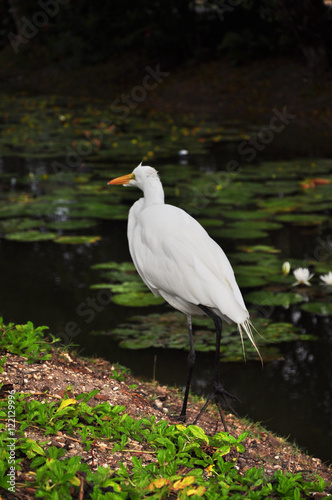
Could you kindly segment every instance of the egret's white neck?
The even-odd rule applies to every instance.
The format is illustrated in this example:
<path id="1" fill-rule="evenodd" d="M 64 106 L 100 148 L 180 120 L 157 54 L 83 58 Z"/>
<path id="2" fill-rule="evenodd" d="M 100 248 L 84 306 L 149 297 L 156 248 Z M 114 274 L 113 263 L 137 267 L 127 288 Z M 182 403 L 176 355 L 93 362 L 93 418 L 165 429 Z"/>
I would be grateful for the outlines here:
<path id="1" fill-rule="evenodd" d="M 144 194 L 144 205 L 147 206 L 158 204 L 164 204 L 164 193 L 162 185 L 158 178 L 147 178 L 144 183 L 142 190 Z"/>

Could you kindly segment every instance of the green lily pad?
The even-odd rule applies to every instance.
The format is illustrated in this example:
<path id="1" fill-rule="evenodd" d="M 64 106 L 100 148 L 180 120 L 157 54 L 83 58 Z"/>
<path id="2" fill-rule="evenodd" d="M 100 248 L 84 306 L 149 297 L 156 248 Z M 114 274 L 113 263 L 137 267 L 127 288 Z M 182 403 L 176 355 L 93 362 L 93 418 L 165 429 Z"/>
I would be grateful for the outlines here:
<path id="1" fill-rule="evenodd" d="M 266 220 L 263 221 L 259 220 L 245 220 L 243 221 L 237 221 L 233 222 L 231 226 L 233 229 L 248 230 L 254 229 L 257 230 L 269 230 L 278 229 L 282 228 L 282 224 Z"/>
<path id="2" fill-rule="evenodd" d="M 104 271 L 102 273 L 102 277 L 107 280 L 107 284 L 124 283 L 143 283 L 135 268 L 133 262 L 124 262 L 120 263 L 114 262 L 106 262 L 104 263 L 99 263 L 92 266 L 92 270 L 93 269 Z M 100 287 L 100 284 L 97 285 Z"/>
<path id="3" fill-rule="evenodd" d="M 280 266 L 279 262 L 271 256 L 262 259 L 262 254 L 245 254 L 241 257 L 245 258 L 241 261 L 249 262 L 249 265 L 237 265 L 235 268 L 235 273 L 237 281 L 240 287 L 249 287 L 262 286 L 275 282 L 275 275 L 279 272 Z M 254 264 L 256 265 L 250 265 L 250 263 Z M 239 261 L 241 258 L 240 254 Z"/>
<path id="4" fill-rule="evenodd" d="M 101 236 L 59 236 L 54 239 L 55 244 L 56 243 L 65 244 L 71 244 L 75 245 L 84 244 L 92 244 L 96 242 L 101 240 Z"/>
<path id="5" fill-rule="evenodd" d="M 127 323 L 105 334 L 113 336 L 119 341 L 122 348 L 133 349 L 141 349 L 153 347 L 157 347 L 189 350 L 187 321 L 184 315 L 175 311 L 159 314 L 150 314 L 146 316 L 135 316 Z M 256 328 L 263 335 L 259 336 L 256 332 L 255 338 L 264 359 L 271 360 L 279 357 L 280 353 L 277 347 L 270 347 L 279 343 L 298 339 L 311 340 L 308 336 L 303 336 L 297 327 L 288 323 L 272 323 L 268 318 L 254 318 L 253 322 Z M 241 341 L 236 325 L 224 323 L 223 336 L 221 342 L 221 360 L 243 362 L 244 360 Z M 195 350 L 200 352 L 215 351 L 215 334 L 211 319 L 205 316 L 193 316 Z M 246 359 L 258 359 L 257 352 L 248 339 L 244 338 Z"/>
<path id="6" fill-rule="evenodd" d="M 252 303 L 257 304 L 264 306 L 268 306 L 272 307 L 277 306 L 288 307 L 291 305 L 296 304 L 303 301 L 303 297 L 299 294 L 291 292 L 281 292 L 277 293 L 266 290 L 250 292 L 246 297 L 247 301 Z"/>
<path id="7" fill-rule="evenodd" d="M 162 304 L 165 300 L 161 297 L 156 297 L 152 293 L 136 292 L 130 292 L 128 293 L 122 293 L 112 296 L 112 301 L 119 305 L 133 307 L 143 307 Z"/>
<path id="8" fill-rule="evenodd" d="M 95 284 L 90 286 L 91 289 L 100 289 L 105 288 L 110 289 L 113 293 L 120 294 L 124 293 L 126 294 L 135 292 L 136 293 L 142 291 L 146 293 L 148 289 L 145 284 L 141 281 L 131 281 L 125 282 L 119 284 L 111 283 L 105 283 Z"/>
<path id="9" fill-rule="evenodd" d="M 27 203 L 24 203 L 17 201 L 14 203 L 4 203 L 0 205 L 0 218 L 4 218 L 19 217 L 25 216 L 27 211 Z"/>
<path id="10" fill-rule="evenodd" d="M 288 194 L 300 191 L 299 186 L 297 180 L 292 181 L 290 180 L 279 180 L 275 179 L 277 180 L 269 181 L 265 182 L 264 184 L 260 186 L 260 193 L 265 194 L 270 194 L 275 196 L 279 194 L 281 195 Z"/>
<path id="11" fill-rule="evenodd" d="M 7 233 L 20 232 L 29 229 L 31 229 L 46 225 L 41 221 L 36 219 L 22 218 L 9 218 L 0 222 L 0 231 Z"/>
<path id="12" fill-rule="evenodd" d="M 332 270 L 332 254 L 328 262 L 319 261 L 321 262 L 314 261 L 315 268 L 315 272 L 318 273 L 322 274 L 326 274 Z"/>
<path id="13" fill-rule="evenodd" d="M 302 200 L 297 199 L 297 197 L 294 196 L 290 197 L 281 197 L 283 198 L 275 197 L 262 199 L 257 201 L 257 205 L 262 208 L 272 213 L 283 212 L 293 212 L 303 206 L 305 202 Z"/>
<path id="14" fill-rule="evenodd" d="M 210 229 L 210 228 L 219 227 L 224 225 L 224 221 L 219 219 L 211 219 L 206 218 L 202 219 L 197 219 L 197 220 L 204 228 L 208 228 L 208 231 L 211 232 Z"/>
<path id="15" fill-rule="evenodd" d="M 301 307 L 302 310 L 313 314 L 324 315 L 332 315 L 332 303 L 322 302 L 312 302 L 310 303 L 302 304 Z"/>
<path id="16" fill-rule="evenodd" d="M 57 235 L 56 233 L 48 232 L 43 233 L 39 231 L 35 230 L 31 230 L 29 231 L 15 232 L 7 234 L 5 237 L 6 239 L 11 240 L 25 242 L 32 242 L 49 240 L 53 240 Z"/>
<path id="17" fill-rule="evenodd" d="M 239 246 L 238 249 L 248 253 L 257 253 L 257 252 L 273 254 L 279 253 L 282 251 L 281 250 L 271 246 L 267 245 L 254 245 L 250 246 Z"/>
<path id="18" fill-rule="evenodd" d="M 298 225 L 302 225 L 306 226 L 313 225 L 317 225 L 321 224 L 327 220 L 329 220 L 328 216 L 321 214 L 308 214 L 289 213 L 285 214 L 279 215 L 275 218 L 279 221 L 291 223 Z"/>
<path id="19" fill-rule="evenodd" d="M 260 276 L 253 276 L 237 273 L 236 274 L 236 279 L 238 284 L 240 288 L 249 288 L 263 286 L 267 283 L 266 279 Z"/>
<path id="20" fill-rule="evenodd" d="M 114 295 L 112 295 L 112 301 L 117 304 L 129 307 L 142 307 L 158 305 L 164 302 L 163 297 L 155 297 L 141 279 L 132 263 L 128 262 L 117 263 L 118 262 L 111 262 L 101 263 L 93 265 L 91 268 L 107 272 L 102 273 L 103 278 L 107 279 L 108 283 L 100 283 L 94 284 L 89 288 L 96 289 L 106 288 L 111 290 Z"/>
<path id="21" fill-rule="evenodd" d="M 124 272 L 136 271 L 134 264 L 131 262 L 122 262 L 120 263 L 112 261 L 110 262 L 100 263 L 92 265 L 90 269 L 105 269 L 103 270 L 113 269 Z"/>
<path id="22" fill-rule="evenodd" d="M 274 343 L 278 343 L 282 342 L 293 341 L 299 339 L 307 341 L 308 340 L 316 340 L 316 336 L 301 333 L 300 329 L 294 325 L 290 323 L 285 323 L 282 322 L 278 323 L 272 323 L 268 325 L 266 329 L 264 329 L 263 334 L 263 338 Z"/>
<path id="23" fill-rule="evenodd" d="M 253 227 L 243 227 L 241 228 L 222 228 L 219 230 L 208 231 L 210 232 L 211 236 L 230 239 L 258 239 L 267 237 L 268 233 L 264 231 L 257 229 Z"/>
<path id="24" fill-rule="evenodd" d="M 121 204 L 115 205 L 108 203 L 102 203 L 99 201 L 94 199 L 90 200 L 90 199 L 85 198 L 80 201 L 76 203 L 71 207 L 70 212 L 71 217 L 83 218 L 108 219 L 127 219 L 128 215 L 128 207 Z"/>
<path id="25" fill-rule="evenodd" d="M 244 220 L 247 219 L 264 219 L 268 218 L 266 212 L 262 211 L 254 210 L 229 210 L 231 211 L 226 211 L 222 214 L 227 218 Z"/>
<path id="26" fill-rule="evenodd" d="M 67 230 L 84 229 L 92 227 L 96 225 L 96 221 L 95 221 L 91 219 L 70 219 L 68 220 L 63 220 L 51 222 L 47 223 L 46 226 L 47 227 L 51 229 L 62 230 Z"/>

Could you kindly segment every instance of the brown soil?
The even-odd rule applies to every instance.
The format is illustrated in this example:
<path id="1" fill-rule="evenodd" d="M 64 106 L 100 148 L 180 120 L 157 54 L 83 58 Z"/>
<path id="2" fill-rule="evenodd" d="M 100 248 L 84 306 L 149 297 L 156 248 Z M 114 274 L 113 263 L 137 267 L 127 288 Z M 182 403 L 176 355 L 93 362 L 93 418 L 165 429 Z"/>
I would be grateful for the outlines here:
<path id="1" fill-rule="evenodd" d="M 88 404 L 94 405 L 106 401 L 112 405 L 122 405 L 126 407 L 126 413 L 134 418 L 155 415 L 158 420 L 165 419 L 174 423 L 174 415 L 178 415 L 181 407 L 181 396 L 177 390 L 151 383 L 143 383 L 128 376 L 121 382 L 109 377 L 113 367 L 107 362 L 100 359 L 88 361 L 73 357 L 66 353 L 55 352 L 51 361 L 27 364 L 24 358 L 8 354 L 2 381 L 13 384 L 14 390 L 29 394 L 29 398 L 41 401 L 55 401 L 61 399 L 70 386 L 69 396 L 75 398 L 78 394 L 96 389 L 100 391 Z M 226 414 L 226 421 L 231 433 L 238 436 L 246 430 L 250 433 L 244 442 L 245 452 L 236 456 L 236 465 L 243 474 L 247 469 L 256 466 L 263 466 L 268 477 L 274 474 L 277 470 L 295 472 L 301 472 L 306 479 L 314 480 L 314 474 L 318 474 L 326 481 L 332 484 L 332 469 L 318 459 L 310 457 L 298 450 L 284 439 L 269 432 L 257 425 L 240 419 L 231 414 Z M 71 436 L 59 431 L 57 435 L 49 435 L 49 444 L 67 449 L 66 457 L 79 456 L 93 467 L 106 466 L 116 469 L 120 460 L 130 470 L 132 456 L 136 455 L 146 464 L 155 460 L 155 456 L 147 444 L 134 441 L 123 451 L 112 452 L 112 441 L 97 441 L 92 451 L 85 451 L 80 443 L 80 436 Z M 209 434 L 222 430 L 220 420 L 213 404 L 209 407 L 198 424 Z M 30 426 L 23 433 L 27 436 L 35 440 L 45 441 L 45 434 L 38 427 Z M 201 407 L 202 402 L 197 403 L 189 402 L 187 423 L 191 423 Z M 34 499 L 33 490 L 28 488 L 17 488 L 16 498 Z M 23 483 L 27 476 L 25 472 L 20 472 L 16 483 Z M 134 391 L 128 387 L 133 384 L 138 384 Z M 320 498 L 323 494 L 317 494 L 314 498 Z M 327 491 L 332 495 L 332 486 Z"/>

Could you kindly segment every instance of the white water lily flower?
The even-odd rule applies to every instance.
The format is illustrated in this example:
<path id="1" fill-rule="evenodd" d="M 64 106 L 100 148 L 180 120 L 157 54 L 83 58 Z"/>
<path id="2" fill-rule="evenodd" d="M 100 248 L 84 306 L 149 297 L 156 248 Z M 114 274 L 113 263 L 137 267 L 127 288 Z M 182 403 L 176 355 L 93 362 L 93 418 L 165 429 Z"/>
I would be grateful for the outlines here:
<path id="1" fill-rule="evenodd" d="M 329 272 L 329 273 L 325 275 L 321 275 L 320 278 L 326 285 L 332 285 L 332 271 Z"/>
<path id="2" fill-rule="evenodd" d="M 282 272 L 285 277 L 289 274 L 291 267 L 290 263 L 287 261 L 285 261 L 282 265 Z"/>
<path id="3" fill-rule="evenodd" d="M 295 286 L 299 284 L 303 284 L 308 286 L 312 286 L 311 285 L 309 282 L 309 281 L 314 275 L 315 274 L 310 274 L 309 269 L 305 268 L 299 268 L 293 271 L 294 276 L 297 281 L 297 282 L 292 285 Z"/>

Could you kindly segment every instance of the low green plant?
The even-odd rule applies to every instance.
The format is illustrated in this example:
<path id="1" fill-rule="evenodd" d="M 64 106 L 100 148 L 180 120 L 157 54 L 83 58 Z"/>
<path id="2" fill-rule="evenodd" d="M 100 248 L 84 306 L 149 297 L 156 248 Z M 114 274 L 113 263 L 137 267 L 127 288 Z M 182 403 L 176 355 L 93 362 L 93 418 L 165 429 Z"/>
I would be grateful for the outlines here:
<path id="1" fill-rule="evenodd" d="M 25 493 L 25 488 L 34 491 L 35 498 L 51 500 L 78 498 L 81 492 L 91 500 L 114 499 L 138 500 L 145 497 L 154 500 L 165 498 L 190 499 L 229 499 L 238 500 L 245 498 L 254 500 L 273 499 L 297 500 L 308 497 L 314 492 L 323 492 L 327 485 L 318 477 L 308 481 L 299 473 L 293 474 L 277 471 L 271 478 L 262 467 L 254 467 L 241 474 L 237 464 L 238 455 L 245 452 L 244 441 L 248 433 L 235 437 L 222 431 L 210 437 L 197 425 L 171 424 L 165 420 L 157 421 L 155 416 L 134 418 L 126 413 L 124 406 L 111 406 L 107 401 L 92 406 L 89 401 L 97 395 L 97 390 L 73 396 L 69 389 L 62 399 L 49 401 L 46 393 L 43 401 L 34 400 L 31 394 L 15 393 L 13 397 L 0 400 L 0 495 L 10 488 L 9 475 L 12 462 L 8 444 L 15 442 L 15 473 L 22 471 L 24 462 L 24 480 L 15 485 L 16 490 Z M 43 327 L 35 329 L 31 323 L 4 327 L 1 322 L 1 328 L 8 341 L 6 348 L 8 352 L 19 351 L 16 341 L 10 344 L 15 332 L 27 341 L 20 351 L 28 360 L 35 359 L 40 360 L 50 355 L 51 347 L 42 337 Z M 79 441 L 84 450 L 93 457 L 93 450 L 100 446 L 107 447 L 108 453 L 122 453 L 126 458 L 126 465 L 119 461 L 115 469 L 100 466 L 95 470 L 79 456 L 68 457 L 66 448 L 50 446 L 49 436 L 60 434 L 68 441 Z M 15 439 L 8 425 L 9 409 L 15 406 Z M 147 463 L 138 454 L 143 449 L 152 458 Z M 28 433 L 32 429 L 42 434 L 41 440 L 35 439 Z M 32 337 L 37 342 L 40 349 L 39 354 L 31 348 Z"/>
<path id="2" fill-rule="evenodd" d="M 241 474 L 236 466 L 237 455 L 245 451 L 243 442 L 248 433 L 243 433 L 237 438 L 223 431 L 209 437 L 199 426 L 170 425 L 166 420 L 157 422 L 155 417 L 134 419 L 126 413 L 123 406 L 112 406 L 105 402 L 92 407 L 87 404 L 97 391 L 79 394 L 76 399 L 66 398 L 57 403 L 30 401 L 28 395 L 20 394 L 16 396 L 16 420 L 19 428 L 16 444 L 16 470 L 20 470 L 20 464 L 23 460 L 29 467 L 26 484 L 18 486 L 34 488 L 36 498 L 51 499 L 70 499 L 77 494 L 82 484 L 89 488 L 91 499 L 112 499 L 169 498 L 175 494 L 179 500 L 190 498 L 225 499 L 231 497 L 235 500 L 245 497 L 250 499 L 279 498 L 294 500 L 307 497 L 312 491 L 324 491 L 325 485 L 321 477 L 314 481 L 305 481 L 301 474 L 284 474 L 279 471 L 271 478 L 267 478 L 263 468 L 252 468 Z M 130 471 L 120 462 L 117 470 L 100 467 L 94 472 L 79 456 L 67 458 L 65 449 L 52 446 L 47 449 L 46 442 L 38 441 L 25 437 L 24 433 L 31 424 L 43 431 L 45 435 L 57 433 L 60 428 L 67 438 L 81 436 L 81 445 L 88 451 L 97 440 L 106 440 L 112 447 L 111 453 L 115 451 L 126 451 L 126 446 L 144 442 L 153 459 L 146 465 L 135 454 L 135 446 L 132 454 Z M 6 455 L 6 443 L 9 437 L 4 421 L 7 413 L 6 402 L 2 400 L 0 414 L 0 486 L 5 489 L 8 485 L 7 473 L 9 464 Z"/>
<path id="3" fill-rule="evenodd" d="M 121 365 L 117 363 L 116 363 L 112 365 L 111 370 L 111 375 L 110 373 L 111 378 L 112 378 L 121 382 L 125 380 L 127 375 L 130 373 L 130 369 Z"/>
<path id="4" fill-rule="evenodd" d="M 35 328 L 32 322 L 28 322 L 24 325 L 10 323 L 6 326 L 3 322 L 3 318 L 0 318 L 0 350 L 25 357 L 28 363 L 32 363 L 36 361 L 43 361 L 51 358 L 52 343 L 57 340 L 50 334 L 52 341 L 48 343 L 45 339 L 45 335 L 44 331 L 49 329 L 47 326 L 40 326 Z"/>

